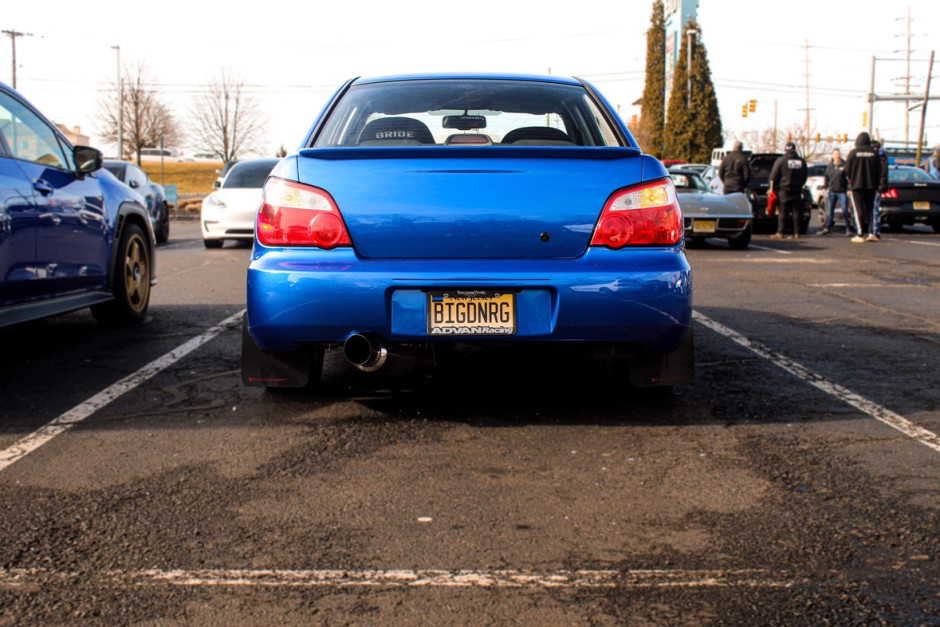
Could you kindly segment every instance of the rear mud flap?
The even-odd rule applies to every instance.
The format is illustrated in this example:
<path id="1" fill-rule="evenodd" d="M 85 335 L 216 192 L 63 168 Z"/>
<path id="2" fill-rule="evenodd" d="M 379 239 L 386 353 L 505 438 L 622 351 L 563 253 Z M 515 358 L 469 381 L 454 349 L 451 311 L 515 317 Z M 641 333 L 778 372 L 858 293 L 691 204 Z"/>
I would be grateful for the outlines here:
<path id="1" fill-rule="evenodd" d="M 636 387 L 660 387 L 671 386 L 691 382 L 694 374 L 694 343 L 692 327 L 689 331 L 682 343 L 675 351 L 668 353 L 659 353 L 644 355 L 632 360 L 629 367 L 630 384 Z"/>
<path id="2" fill-rule="evenodd" d="M 295 388 L 305 387 L 309 382 L 311 357 L 309 349 L 287 352 L 264 352 L 258 347 L 248 330 L 247 314 L 243 320 L 242 351 L 242 383 L 251 386 Z"/>

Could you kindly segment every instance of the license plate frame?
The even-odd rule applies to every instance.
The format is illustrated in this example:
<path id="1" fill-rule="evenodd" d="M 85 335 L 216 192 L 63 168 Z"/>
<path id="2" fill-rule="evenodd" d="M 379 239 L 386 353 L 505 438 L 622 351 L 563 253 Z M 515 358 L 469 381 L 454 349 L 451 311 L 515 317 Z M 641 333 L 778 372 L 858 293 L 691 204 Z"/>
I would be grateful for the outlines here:
<path id="1" fill-rule="evenodd" d="M 711 233 L 715 233 L 717 229 L 717 220 L 713 219 L 692 219 L 692 229 L 693 233 L 701 233 L 706 234 Z"/>
<path id="2" fill-rule="evenodd" d="M 436 290 L 427 292 L 427 335 L 437 337 L 459 336 L 467 337 L 495 335 L 500 336 L 516 335 L 517 329 L 517 319 L 516 292 L 511 290 Z"/>

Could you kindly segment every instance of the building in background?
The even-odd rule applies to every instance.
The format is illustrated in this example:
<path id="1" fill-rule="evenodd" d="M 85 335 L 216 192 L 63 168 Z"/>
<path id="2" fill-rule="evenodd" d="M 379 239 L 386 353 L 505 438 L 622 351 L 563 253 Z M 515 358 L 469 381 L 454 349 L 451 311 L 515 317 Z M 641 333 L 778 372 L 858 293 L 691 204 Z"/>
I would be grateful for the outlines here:
<path id="1" fill-rule="evenodd" d="M 81 128 L 78 126 L 74 126 L 70 131 L 64 124 L 57 124 L 57 127 L 74 146 L 86 146 L 90 145 L 90 137 L 81 133 Z"/>
<path id="2" fill-rule="evenodd" d="M 669 97 L 673 82 L 676 65 L 678 61 L 678 56 L 683 44 L 681 40 L 684 28 L 689 19 L 697 18 L 698 0 L 665 0 L 665 45 L 666 49 L 665 68 L 665 102 L 668 108 Z"/>

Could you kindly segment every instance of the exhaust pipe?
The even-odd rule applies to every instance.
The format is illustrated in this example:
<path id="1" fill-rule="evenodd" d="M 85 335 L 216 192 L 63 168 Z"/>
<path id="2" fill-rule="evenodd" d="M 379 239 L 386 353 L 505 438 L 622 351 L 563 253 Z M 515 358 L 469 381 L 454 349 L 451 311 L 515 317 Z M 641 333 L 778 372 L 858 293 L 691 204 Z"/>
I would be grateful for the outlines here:
<path id="1" fill-rule="evenodd" d="M 365 372 L 374 372 L 380 369 L 385 365 L 389 355 L 386 347 L 380 337 L 356 333 L 348 337 L 343 346 L 343 353 L 346 360 L 355 367 Z"/>

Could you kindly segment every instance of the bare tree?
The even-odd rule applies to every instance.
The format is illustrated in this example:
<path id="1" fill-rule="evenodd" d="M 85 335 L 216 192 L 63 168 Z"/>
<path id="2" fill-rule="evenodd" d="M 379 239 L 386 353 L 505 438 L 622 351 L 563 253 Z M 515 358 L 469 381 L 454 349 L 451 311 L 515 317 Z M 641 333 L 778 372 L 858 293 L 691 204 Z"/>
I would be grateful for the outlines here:
<path id="1" fill-rule="evenodd" d="M 168 105 L 161 100 L 144 63 L 139 63 L 134 71 L 124 70 L 122 81 L 123 94 L 119 94 L 116 86 L 99 101 L 98 130 L 106 141 L 117 142 L 121 104 L 123 100 L 123 142 L 124 154 L 118 157 L 123 158 L 134 155 L 138 164 L 140 163 L 140 152 L 141 148 L 158 146 L 161 142 L 165 145 L 175 145 L 181 138 L 178 124 Z"/>
<path id="2" fill-rule="evenodd" d="M 809 138 L 804 137 L 805 131 L 805 124 L 798 122 L 794 122 L 784 128 L 778 130 L 775 138 L 773 128 L 756 129 L 740 133 L 739 138 L 744 144 L 745 149 L 758 153 L 782 152 L 785 145 L 788 141 L 793 141 L 797 146 L 797 151 L 809 162 L 827 161 L 833 149 L 842 147 L 844 143 L 838 135 L 827 134 L 817 131 L 815 125 L 811 126 L 811 134 Z"/>
<path id="3" fill-rule="evenodd" d="M 265 131 L 266 121 L 263 117 L 257 102 L 246 92 L 243 78 L 229 70 L 223 70 L 216 76 L 209 80 L 205 93 L 196 96 L 192 112 L 194 128 L 192 132 L 195 140 L 203 151 L 214 153 L 224 162 L 236 159 L 243 152 L 257 149 Z"/>

